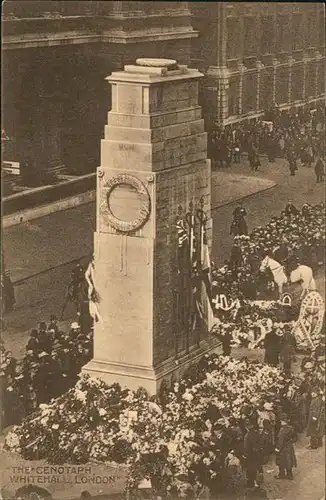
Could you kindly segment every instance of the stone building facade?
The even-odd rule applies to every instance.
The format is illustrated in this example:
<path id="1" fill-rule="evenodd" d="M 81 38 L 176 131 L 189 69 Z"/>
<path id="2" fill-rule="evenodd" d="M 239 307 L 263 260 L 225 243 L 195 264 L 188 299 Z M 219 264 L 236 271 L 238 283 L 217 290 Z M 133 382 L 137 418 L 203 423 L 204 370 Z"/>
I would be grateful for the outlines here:
<path id="1" fill-rule="evenodd" d="M 6 141 L 5 160 L 28 163 L 28 168 L 39 173 L 65 168 L 70 172 L 79 174 L 93 171 L 99 163 L 99 139 L 102 135 L 107 111 L 111 105 L 111 97 L 105 79 L 111 72 L 135 61 L 136 57 L 159 57 L 176 59 L 180 63 L 197 68 L 206 75 L 201 86 L 201 102 L 207 131 L 214 121 L 223 126 L 249 117 L 258 117 L 273 101 L 284 107 L 322 102 L 325 96 L 325 72 L 324 5 L 320 3 L 175 2 L 101 1 L 19 1 L 7 0 L 2 9 L 3 38 L 2 43 L 3 96 L 2 122 L 6 134 L 12 140 Z"/>
<path id="2" fill-rule="evenodd" d="M 208 2 L 201 6 L 199 2 L 189 3 L 193 16 L 193 28 L 199 31 L 199 37 L 193 41 L 192 65 L 200 69 L 206 76 L 202 93 L 207 127 L 212 121 L 222 126 L 250 118 L 256 118 L 275 103 L 282 109 L 305 105 L 313 107 L 325 100 L 325 11 L 322 3 L 234 2 Z"/>

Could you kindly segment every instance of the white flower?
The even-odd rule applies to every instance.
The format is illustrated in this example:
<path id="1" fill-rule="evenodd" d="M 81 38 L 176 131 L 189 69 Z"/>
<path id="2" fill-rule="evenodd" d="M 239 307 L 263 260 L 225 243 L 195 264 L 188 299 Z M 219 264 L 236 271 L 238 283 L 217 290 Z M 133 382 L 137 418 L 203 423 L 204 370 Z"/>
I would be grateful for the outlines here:
<path id="1" fill-rule="evenodd" d="M 100 408 L 99 411 L 99 415 L 102 416 L 106 415 L 107 413 L 107 412 L 104 408 Z"/>
<path id="2" fill-rule="evenodd" d="M 75 391 L 75 398 L 80 401 L 84 403 L 86 402 L 86 393 L 76 388 Z"/>
<path id="3" fill-rule="evenodd" d="M 185 390 L 187 391 L 183 394 L 182 398 L 187 401 L 190 402 L 192 401 L 194 397 L 189 391 L 190 390 Z"/>
<path id="4" fill-rule="evenodd" d="M 59 429 L 59 424 L 53 424 L 52 427 L 52 429 L 56 430 Z"/>
<path id="5" fill-rule="evenodd" d="M 13 449 L 19 446 L 19 439 L 16 433 L 11 431 L 7 434 L 6 439 L 6 443 L 9 448 Z"/>

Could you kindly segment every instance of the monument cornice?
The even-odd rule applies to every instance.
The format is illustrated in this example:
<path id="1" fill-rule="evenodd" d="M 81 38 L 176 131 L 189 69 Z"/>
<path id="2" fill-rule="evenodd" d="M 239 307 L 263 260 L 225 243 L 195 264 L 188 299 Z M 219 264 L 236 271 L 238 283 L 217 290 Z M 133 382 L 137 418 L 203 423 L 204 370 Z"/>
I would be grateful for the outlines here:
<path id="1" fill-rule="evenodd" d="M 141 68 L 138 72 L 129 72 L 125 71 L 117 72 L 113 72 L 110 76 L 106 77 L 106 81 L 114 83 L 117 82 L 136 83 L 147 84 L 149 85 L 157 83 L 157 84 L 165 82 L 180 80 L 197 79 L 205 76 L 196 69 L 189 69 L 185 66 L 181 66 L 182 73 L 178 70 L 173 71 L 169 71 L 164 74 L 146 72 L 146 69 L 150 69 L 145 67 L 138 67 Z M 155 70 L 164 69 L 166 68 L 155 68 Z M 126 66 L 126 68 L 131 68 L 131 66 Z M 153 70 L 154 68 L 150 68 Z"/>

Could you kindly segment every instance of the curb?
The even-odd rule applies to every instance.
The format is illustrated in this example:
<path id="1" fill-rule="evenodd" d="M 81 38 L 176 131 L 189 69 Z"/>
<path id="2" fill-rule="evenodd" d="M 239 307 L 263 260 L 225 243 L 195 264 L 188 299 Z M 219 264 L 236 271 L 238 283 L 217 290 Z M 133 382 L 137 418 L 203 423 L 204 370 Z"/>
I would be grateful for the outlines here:
<path id="1" fill-rule="evenodd" d="M 23 284 L 25 282 L 40 275 L 47 273 L 64 266 L 75 263 L 87 258 L 91 260 L 92 253 L 86 255 L 84 255 L 75 259 L 66 261 L 43 270 L 39 271 L 38 272 L 19 279 L 12 281 L 13 286 L 18 286 Z"/>
<path id="2" fill-rule="evenodd" d="M 273 189 L 279 184 L 273 181 L 272 185 L 263 188 L 257 191 L 244 196 L 241 196 L 230 201 L 228 201 L 219 205 L 214 206 L 211 207 L 211 211 L 215 211 L 223 207 L 236 203 L 240 200 L 248 199 L 249 198 L 256 195 L 267 191 L 271 189 Z"/>
<path id="3" fill-rule="evenodd" d="M 33 208 L 20 211 L 3 217 L 2 224 L 3 230 L 22 223 L 52 214 L 59 211 L 62 211 L 95 201 L 96 197 L 96 193 L 94 189 L 71 197 L 65 198 L 49 204 L 43 205 Z"/>

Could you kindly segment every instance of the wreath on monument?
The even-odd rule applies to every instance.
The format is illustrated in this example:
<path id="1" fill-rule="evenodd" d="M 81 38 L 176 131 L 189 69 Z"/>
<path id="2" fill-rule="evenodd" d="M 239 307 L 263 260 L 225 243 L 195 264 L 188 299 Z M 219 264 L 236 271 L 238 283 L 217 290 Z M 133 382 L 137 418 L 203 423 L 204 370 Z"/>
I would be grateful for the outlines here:
<path id="1" fill-rule="evenodd" d="M 102 206 L 102 212 L 108 223 L 116 230 L 123 233 L 127 233 L 135 231 L 141 228 L 147 221 L 150 215 L 151 209 L 151 203 L 150 196 L 144 184 L 137 178 L 128 174 L 120 174 L 109 179 L 104 186 L 106 190 L 105 200 Z M 130 221 L 125 221 L 120 219 L 113 214 L 110 204 L 110 197 L 113 190 L 117 187 L 123 185 L 127 185 L 134 188 L 139 196 L 141 201 L 141 205 L 138 217 Z"/>

